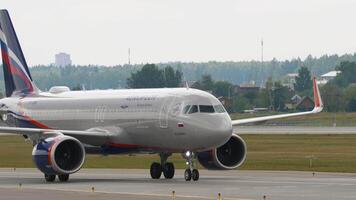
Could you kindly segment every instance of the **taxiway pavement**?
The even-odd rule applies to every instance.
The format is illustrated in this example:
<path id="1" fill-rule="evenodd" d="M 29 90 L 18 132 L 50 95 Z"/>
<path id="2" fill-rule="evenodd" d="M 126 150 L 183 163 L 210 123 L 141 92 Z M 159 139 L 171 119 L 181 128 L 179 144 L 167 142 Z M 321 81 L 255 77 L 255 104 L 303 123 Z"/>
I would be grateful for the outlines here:
<path id="1" fill-rule="evenodd" d="M 329 200 L 334 199 L 343 200 L 356 199 L 356 174 L 336 173 L 323 173 L 301 172 L 241 171 L 236 170 L 228 171 L 213 171 L 201 170 L 201 177 L 199 181 L 195 182 L 186 182 L 183 178 L 183 170 L 177 170 L 175 178 L 170 180 L 161 179 L 157 180 L 152 180 L 149 176 L 148 170 L 112 169 L 83 169 L 79 172 L 71 176 L 69 182 L 63 183 L 57 181 L 53 183 L 45 183 L 43 176 L 37 169 L 0 169 L 0 199 L 49 199 L 53 200 L 60 199 L 84 199 L 88 200 L 95 199 L 172 199 L 172 191 L 176 191 L 176 199 L 217 199 L 218 193 L 222 194 L 223 199 L 262 199 L 265 195 L 267 200 L 271 199 L 276 200 Z M 94 186 L 94 192 L 91 191 Z"/>

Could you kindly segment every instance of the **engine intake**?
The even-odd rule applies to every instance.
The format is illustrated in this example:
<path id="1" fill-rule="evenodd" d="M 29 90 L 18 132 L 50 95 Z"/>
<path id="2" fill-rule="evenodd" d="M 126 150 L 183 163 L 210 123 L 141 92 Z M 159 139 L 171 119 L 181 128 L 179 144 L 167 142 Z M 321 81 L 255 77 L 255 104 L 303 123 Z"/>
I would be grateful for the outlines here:
<path id="1" fill-rule="evenodd" d="M 198 153 L 197 158 L 201 165 L 207 169 L 214 170 L 227 170 L 234 169 L 240 166 L 244 161 L 246 157 L 246 145 L 244 141 L 240 136 L 233 134 L 229 140 L 223 145 L 217 148 L 207 151 Z"/>
<path id="2" fill-rule="evenodd" d="M 59 136 L 47 138 L 36 144 L 34 148 L 32 153 L 33 159 L 36 165 L 39 170 L 46 174 L 71 174 L 77 172 L 81 168 L 84 163 L 85 157 L 85 150 L 81 142 L 74 138 L 69 136 L 63 136 Z"/>

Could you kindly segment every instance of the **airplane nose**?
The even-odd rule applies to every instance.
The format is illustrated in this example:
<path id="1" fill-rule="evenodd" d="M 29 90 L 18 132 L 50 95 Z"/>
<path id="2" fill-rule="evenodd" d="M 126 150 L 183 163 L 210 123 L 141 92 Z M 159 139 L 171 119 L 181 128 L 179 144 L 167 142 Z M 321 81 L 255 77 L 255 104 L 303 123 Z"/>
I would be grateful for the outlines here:
<path id="1" fill-rule="evenodd" d="M 231 137 L 233 129 L 232 128 L 231 119 L 228 117 L 223 117 L 225 118 L 221 119 L 221 125 L 217 131 L 220 136 L 221 134 L 221 137 L 225 139 L 225 142 Z"/>
<path id="2" fill-rule="evenodd" d="M 207 132 L 209 132 L 210 137 L 214 139 L 213 140 L 212 142 L 214 146 L 220 146 L 226 143 L 230 138 L 232 134 L 233 129 L 232 128 L 231 119 L 227 116 L 221 116 L 221 115 L 217 117 L 214 117 L 214 119 L 210 121 L 209 125 L 206 128 Z"/>

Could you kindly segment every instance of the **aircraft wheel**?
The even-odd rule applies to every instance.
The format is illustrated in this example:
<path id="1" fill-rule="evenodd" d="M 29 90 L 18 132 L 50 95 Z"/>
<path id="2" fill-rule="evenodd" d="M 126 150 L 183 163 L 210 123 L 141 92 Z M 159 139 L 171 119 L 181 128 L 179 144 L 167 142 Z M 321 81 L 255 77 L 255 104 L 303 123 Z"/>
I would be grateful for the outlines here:
<path id="1" fill-rule="evenodd" d="M 44 174 L 44 175 L 46 182 L 54 182 L 54 181 L 56 177 L 56 175 Z"/>
<path id="2" fill-rule="evenodd" d="M 184 177 L 186 181 L 190 181 L 192 177 L 192 171 L 190 169 L 186 169 L 184 175 Z"/>
<path id="3" fill-rule="evenodd" d="M 199 171 L 197 169 L 193 169 L 192 174 L 192 179 L 195 181 L 199 180 Z"/>
<path id="4" fill-rule="evenodd" d="M 69 180 L 69 174 L 60 174 L 62 175 L 58 175 L 58 177 L 60 181 L 61 182 L 65 182 Z"/>
<path id="5" fill-rule="evenodd" d="M 163 167 L 163 174 L 166 179 L 171 179 L 173 178 L 175 173 L 175 169 L 173 163 L 167 162 L 169 163 L 165 163 Z"/>
<path id="6" fill-rule="evenodd" d="M 150 172 L 152 180 L 153 179 L 159 179 L 161 176 L 162 172 L 162 168 L 161 164 L 155 162 L 151 164 Z"/>

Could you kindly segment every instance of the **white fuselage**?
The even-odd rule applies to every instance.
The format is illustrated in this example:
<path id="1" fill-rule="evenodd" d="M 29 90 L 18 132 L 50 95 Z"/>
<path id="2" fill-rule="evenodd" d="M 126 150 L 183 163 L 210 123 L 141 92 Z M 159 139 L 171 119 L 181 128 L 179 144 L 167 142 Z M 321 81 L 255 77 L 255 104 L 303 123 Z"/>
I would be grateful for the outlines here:
<path id="1" fill-rule="evenodd" d="M 7 118 L 9 123 L 22 127 L 41 128 L 63 130 L 104 130 L 116 135 L 109 143 L 115 146 L 122 147 L 136 147 L 143 149 L 162 151 L 182 152 L 188 150 L 200 151 L 213 148 L 224 144 L 232 135 L 231 119 L 222 106 L 219 100 L 209 93 L 195 89 L 179 88 L 165 89 L 134 89 L 112 90 L 72 91 L 63 92 L 55 94 L 47 92 L 41 92 L 38 96 L 16 97 L 11 97 L 0 100 L 9 110 Z M 198 110 L 190 113 L 186 110 L 189 106 L 193 110 L 194 105 Z M 214 106 L 220 112 L 208 110 Z M 90 145 L 97 145 L 94 141 Z"/>

